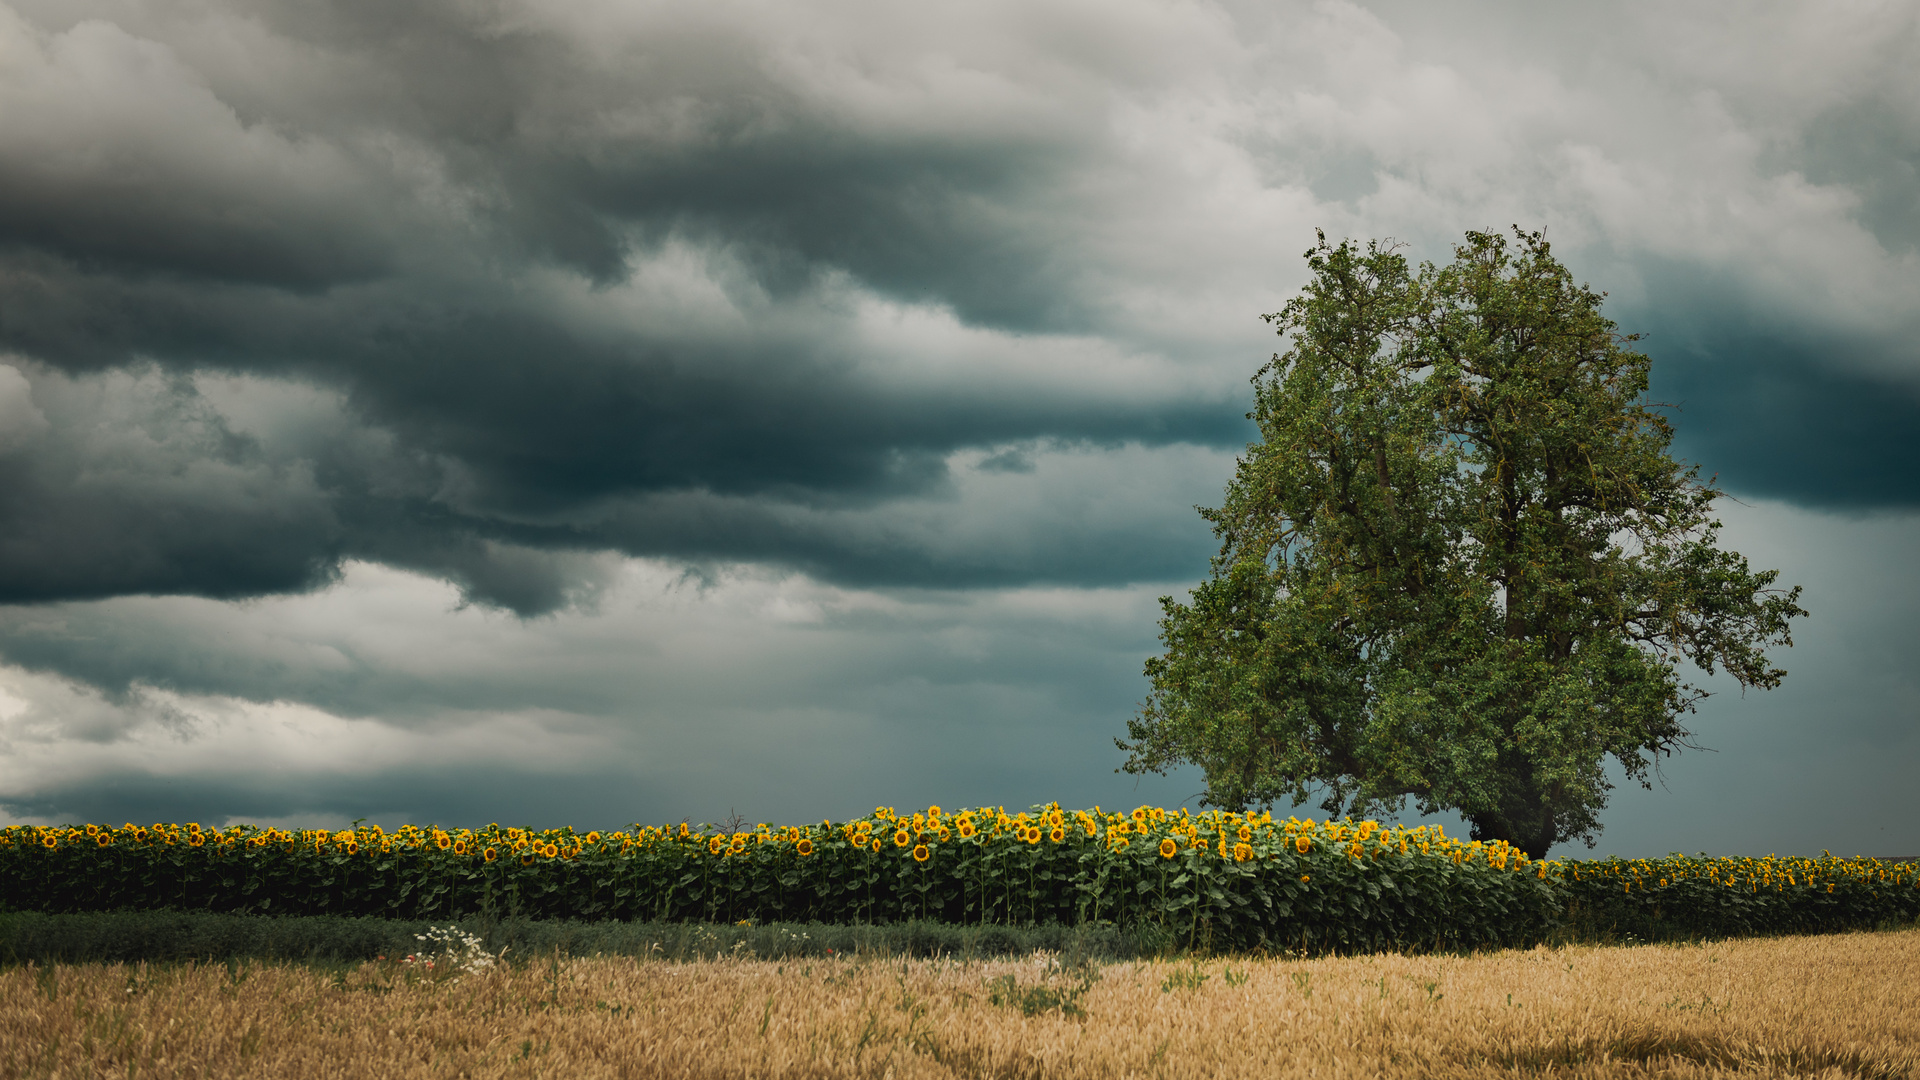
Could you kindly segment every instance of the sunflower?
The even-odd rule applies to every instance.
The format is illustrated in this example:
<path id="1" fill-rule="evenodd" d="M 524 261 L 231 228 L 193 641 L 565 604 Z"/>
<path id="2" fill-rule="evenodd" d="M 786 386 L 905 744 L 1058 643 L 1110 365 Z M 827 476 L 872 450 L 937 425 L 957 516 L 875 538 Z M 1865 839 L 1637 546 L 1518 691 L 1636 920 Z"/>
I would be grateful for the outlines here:
<path id="1" fill-rule="evenodd" d="M 1295 843 L 1296 849 L 1299 853 L 1305 854 L 1310 852 L 1312 846 L 1310 837 L 1307 834 L 1303 833 L 1296 837 Z"/>
<path id="2" fill-rule="evenodd" d="M 496 860 L 497 855 L 496 848 L 489 846 L 484 849 L 483 856 L 484 861 L 490 863 Z"/>
<path id="3" fill-rule="evenodd" d="M 743 853 L 746 848 L 746 840 L 744 834 L 736 834 L 728 847 L 728 853 L 732 855 L 738 855 Z"/>
<path id="4" fill-rule="evenodd" d="M 196 831 L 190 835 L 188 842 L 190 846 L 199 847 L 204 845 L 205 841 L 204 834 Z"/>
<path id="5" fill-rule="evenodd" d="M 99 847 L 105 847 L 110 846 L 111 840 L 110 835 L 104 832 L 96 834 L 96 842 Z"/>
<path id="6" fill-rule="evenodd" d="M 90 823 L 85 826 L 85 831 L 88 836 L 95 836 L 99 831 L 99 827 L 94 824 Z"/>
<path id="7" fill-rule="evenodd" d="M 811 855 L 814 849 L 812 840 L 804 837 L 797 841 L 795 848 L 797 854 L 803 857 Z"/>
<path id="8" fill-rule="evenodd" d="M 1311 879 L 1311 875 L 1302 875 L 1299 880 L 1303 883 L 1310 883 Z"/>
<path id="9" fill-rule="evenodd" d="M 453 841 L 451 845 L 454 854 L 459 855 L 463 855 L 467 854 L 467 844 L 464 838 Z"/>
<path id="10" fill-rule="evenodd" d="M 958 829 L 959 836 L 964 839 L 970 838 L 975 834 L 976 830 L 972 821 L 967 819 L 963 819 L 959 822 Z"/>
<path id="11" fill-rule="evenodd" d="M 883 843 L 880 839 L 874 838 L 871 842 L 871 850 L 877 853 L 883 850 Z"/>
<path id="12" fill-rule="evenodd" d="M 535 856 L 531 850 L 522 855 L 520 861 L 523 866 L 528 866 L 533 864 Z"/>
<path id="13" fill-rule="evenodd" d="M 903 827 L 896 830 L 893 837 L 893 842 L 896 847 L 905 848 L 912 846 L 913 842 L 913 838 L 908 829 Z"/>
<path id="14" fill-rule="evenodd" d="M 1242 842 L 1234 845 L 1233 850 L 1233 857 L 1237 863 L 1249 860 L 1253 857 L 1253 850 L 1250 844 Z"/>
<path id="15" fill-rule="evenodd" d="M 1252 838 L 1252 830 L 1250 826 L 1243 824 L 1237 831 L 1237 838 L 1242 842 L 1249 842 Z"/>
<path id="16" fill-rule="evenodd" d="M 1041 841 L 1043 834 L 1041 829 L 1036 825 L 1028 825 L 1024 827 L 1022 839 L 1029 844 L 1037 844 Z"/>
<path id="17" fill-rule="evenodd" d="M 938 839 L 943 842 L 948 841 L 951 837 L 950 831 L 943 825 L 938 825 L 934 830 Z"/>
<path id="18" fill-rule="evenodd" d="M 708 846 L 711 855 L 719 855 L 726 845 L 726 840 L 722 837 L 717 835 L 708 840 Z"/>
<path id="19" fill-rule="evenodd" d="M 58 842 L 53 834 L 49 833 L 42 836 L 42 845 L 47 848 L 52 849 L 57 847 Z"/>
<path id="20" fill-rule="evenodd" d="M 1164 838 L 1159 845 L 1159 854 L 1164 858 L 1172 858 L 1178 853 L 1178 844 L 1171 838 Z"/>
<path id="21" fill-rule="evenodd" d="M 589 844 L 598 844 L 601 839 L 601 835 L 597 830 L 588 832 L 585 841 Z"/>
<path id="22" fill-rule="evenodd" d="M 444 832 L 436 831 L 433 838 L 435 846 L 440 850 L 446 850 L 452 846 L 452 841 L 450 836 Z"/>
<path id="23" fill-rule="evenodd" d="M 550 858 L 558 857 L 559 853 L 559 849 L 557 845 L 553 843 L 548 843 L 541 849 L 541 853 Z"/>
<path id="24" fill-rule="evenodd" d="M 926 844 L 920 844 L 913 847 L 912 856 L 916 862 L 926 862 L 930 856 L 930 850 Z"/>
<path id="25" fill-rule="evenodd" d="M 1065 829 L 1057 824 L 1048 834 L 1049 838 L 1052 842 L 1057 844 L 1063 842 L 1065 838 Z"/>
<path id="26" fill-rule="evenodd" d="M 358 846 L 356 841 L 352 840 L 344 841 L 343 847 L 347 854 L 352 855 L 357 853 Z"/>

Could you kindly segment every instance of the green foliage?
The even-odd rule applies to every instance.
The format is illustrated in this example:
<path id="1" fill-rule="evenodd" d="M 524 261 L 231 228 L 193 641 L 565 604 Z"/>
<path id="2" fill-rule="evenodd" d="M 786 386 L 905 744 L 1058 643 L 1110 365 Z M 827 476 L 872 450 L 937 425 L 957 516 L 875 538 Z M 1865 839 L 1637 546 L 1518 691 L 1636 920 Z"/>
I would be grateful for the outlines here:
<path id="1" fill-rule="evenodd" d="M 1056 1010 L 1069 1019 L 1084 1019 L 1087 1014 L 1079 999 L 1100 979 L 1098 969 L 1089 965 L 1081 968 L 1076 979 L 1022 983 L 1012 974 L 1000 976 L 989 983 L 989 1004 L 1017 1009 L 1023 1016 L 1031 1017 Z"/>
<path id="2" fill-rule="evenodd" d="M 640 927 L 672 954 L 815 955 L 876 940 L 898 953 L 1123 952 L 1262 950 L 1289 953 L 1466 950 L 1583 936 L 1683 937 L 1854 929 L 1920 915 L 1920 866 L 1863 859 L 1674 859 L 1651 862 L 1537 862 L 1504 843 L 1461 842 L 1431 828 L 1383 827 L 1374 822 L 1273 820 L 1269 815 L 1068 812 L 1039 805 L 1015 816 L 993 809 L 904 817 L 888 811 L 843 823 L 716 835 L 657 828 L 573 837 L 555 856 L 485 856 L 507 830 L 413 830 L 400 843 L 369 830 L 313 835 L 241 828 L 202 832 L 162 825 L 134 830 L 0 828 L 0 901 L 15 950 L 41 914 L 125 911 L 128 922 L 81 923 L 98 940 L 61 939 L 90 957 L 131 957 L 157 935 L 194 956 L 265 955 L 295 957 L 417 952 L 425 924 L 454 922 L 516 952 L 626 950 Z M 565 927 L 544 937 L 500 939 L 498 927 Z M 206 913 L 289 916 L 282 920 L 205 923 Z M 512 831 L 528 848 L 571 833 Z"/>
<path id="3" fill-rule="evenodd" d="M 983 927 L 920 922 L 868 925 L 785 923 L 757 925 L 467 918 L 450 923 L 327 916 L 273 916 L 171 911 L 124 911 L 57 914 L 22 912 L 0 914 L 0 963 L 146 963 L 281 961 L 335 966 L 380 958 L 396 959 L 421 950 L 421 935 L 450 925 L 481 940 L 483 949 L 511 964 L 536 963 L 555 956 L 611 955 L 670 961 L 747 957 L 772 960 L 901 957 L 977 958 L 1027 956 L 1039 951 L 1059 955 L 1064 970 L 1078 971 L 1096 963 L 1140 958 L 1156 952 L 1156 941 L 1109 926 Z"/>
<path id="4" fill-rule="evenodd" d="M 1718 858 L 1676 855 L 1654 860 L 1610 860 L 1567 863 L 1555 876 L 1566 899 L 1568 932 L 1583 939 L 1648 941 L 1822 932 L 1910 923 L 1920 916 L 1920 873 L 1912 863 L 1893 863 L 1870 859 Z"/>
<path id="5" fill-rule="evenodd" d="M 1164 994 L 1182 990 L 1198 990 L 1211 978 L 1210 973 L 1203 971 L 1196 961 L 1186 968 L 1174 967 L 1162 981 L 1161 989 Z"/>
<path id="6" fill-rule="evenodd" d="M 1128 772 L 1147 772 L 1193 762 L 1206 772 L 1209 804 L 1236 809 L 1324 792 L 1327 812 L 1360 816 L 1415 801 L 1423 813 L 1452 808 L 1473 823 L 1475 838 L 1506 840 L 1540 859 L 1556 841 L 1593 838 L 1606 797 L 1605 757 L 1641 783 L 1657 758 L 1689 744 L 1681 719 L 1705 693 L 1679 679 L 1679 662 L 1730 673 L 1744 686 L 1773 688 L 1783 675 L 1762 653 L 1769 643 L 1787 643 L 1799 593 L 1716 546 L 1715 490 L 1667 454 L 1673 429 L 1646 398 L 1649 364 L 1600 312 L 1602 296 L 1574 282 L 1541 235 L 1520 233 L 1517 252 L 1500 236 L 1470 232 L 1450 266 L 1412 269 L 1392 247 L 1318 244 L 1307 256 L 1314 278 L 1281 312 L 1266 316 L 1290 344 L 1254 377 L 1261 441 L 1249 447 L 1219 509 L 1202 510 L 1222 541 L 1210 575 L 1185 604 L 1163 598 L 1162 655 L 1147 662 L 1152 693 L 1130 728 Z"/>

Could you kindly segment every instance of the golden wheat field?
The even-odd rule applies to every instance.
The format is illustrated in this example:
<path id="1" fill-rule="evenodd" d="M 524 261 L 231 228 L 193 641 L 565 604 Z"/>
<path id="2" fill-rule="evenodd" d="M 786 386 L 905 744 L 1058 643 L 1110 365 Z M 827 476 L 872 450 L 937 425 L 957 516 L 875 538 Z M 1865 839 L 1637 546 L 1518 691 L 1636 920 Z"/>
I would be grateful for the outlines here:
<path id="1" fill-rule="evenodd" d="M 374 962 L 344 973 L 271 965 L 15 967 L 0 974 L 0 1075 L 7 1077 L 899 1077 L 1186 1077 L 1751 1076 L 1912 1077 L 1920 1074 L 1920 931 L 1905 931 L 1672 946 L 1543 948 L 1486 955 L 1134 962 L 1075 969 L 1042 954 L 1019 960 L 640 961 L 605 957 L 503 965 L 453 978 L 412 965 Z"/>

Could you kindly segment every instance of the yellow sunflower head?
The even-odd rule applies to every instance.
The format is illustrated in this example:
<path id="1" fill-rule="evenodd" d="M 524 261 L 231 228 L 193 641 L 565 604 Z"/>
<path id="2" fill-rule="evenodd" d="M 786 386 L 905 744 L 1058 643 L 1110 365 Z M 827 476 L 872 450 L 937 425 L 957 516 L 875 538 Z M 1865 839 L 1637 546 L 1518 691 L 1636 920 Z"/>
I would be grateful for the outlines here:
<path id="1" fill-rule="evenodd" d="M 959 822 L 958 829 L 958 835 L 963 838 L 970 838 L 975 834 L 976 830 L 972 821 L 967 819 L 963 819 Z"/>
<path id="2" fill-rule="evenodd" d="M 797 854 L 803 857 L 812 855 L 814 849 L 812 839 L 803 837 L 796 842 L 795 849 Z"/>
<path id="3" fill-rule="evenodd" d="M 1164 858 L 1172 858 L 1178 853 L 1178 844 L 1171 838 L 1164 838 L 1159 845 L 1159 854 Z"/>
<path id="4" fill-rule="evenodd" d="M 1309 835 L 1305 833 L 1301 833 L 1296 837 L 1295 842 L 1296 849 L 1300 854 L 1305 854 L 1311 851 L 1312 843 Z"/>
<path id="5" fill-rule="evenodd" d="M 484 849 L 483 856 L 485 862 L 492 863 L 497 857 L 497 853 L 495 847 L 489 846 Z"/>
<path id="6" fill-rule="evenodd" d="M 913 841 L 912 833 L 905 828 L 899 828 L 895 833 L 893 837 L 893 841 L 896 847 L 903 848 L 911 846 Z"/>
<path id="7" fill-rule="evenodd" d="M 915 861 L 920 862 L 924 862 L 928 860 L 930 856 L 930 850 L 926 844 L 920 844 L 913 848 L 912 855 Z"/>
<path id="8" fill-rule="evenodd" d="M 1065 829 L 1057 824 L 1048 834 L 1050 840 L 1055 844 L 1063 842 L 1066 836 Z"/>
<path id="9" fill-rule="evenodd" d="M 1249 860 L 1253 857 L 1253 850 L 1250 844 L 1242 842 L 1234 845 L 1233 850 L 1233 857 L 1236 862 L 1241 862 Z"/>

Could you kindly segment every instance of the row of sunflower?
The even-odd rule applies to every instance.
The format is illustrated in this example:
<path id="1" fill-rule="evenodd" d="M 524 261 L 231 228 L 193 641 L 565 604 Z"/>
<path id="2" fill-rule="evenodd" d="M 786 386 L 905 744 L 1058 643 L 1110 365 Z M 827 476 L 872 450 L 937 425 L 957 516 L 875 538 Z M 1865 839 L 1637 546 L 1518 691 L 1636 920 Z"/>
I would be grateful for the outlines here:
<path id="1" fill-rule="evenodd" d="M 429 918 L 469 915 L 645 920 L 878 922 L 914 918 L 992 924 L 1108 922 L 1157 925 L 1179 941 L 1230 946 L 1348 950 L 1526 944 L 1566 927 L 1654 936 L 1682 925 L 1689 934 L 1832 929 L 1914 917 L 1920 910 L 1920 885 L 1911 866 L 1860 859 L 1709 859 L 1537 861 L 1501 842 L 1461 841 L 1436 828 L 1140 807 L 1127 814 L 1047 804 L 1012 813 L 997 807 L 900 813 L 885 807 L 849 821 L 722 831 L 683 823 L 604 832 L 506 827 L 309 830 L 180 824 L 0 828 L 0 906 L 21 910 L 70 911 L 152 908 Z"/>
<path id="2" fill-rule="evenodd" d="M 1863 858 L 1839 858 L 1825 852 L 1821 857 L 1719 857 L 1675 855 L 1657 859 L 1583 861 L 1560 864 L 1554 876 L 1567 900 L 1571 922 L 1582 928 L 1651 939 L 1676 936 L 1699 937 L 1818 931 L 1873 926 L 1920 917 L 1920 863 Z"/>

